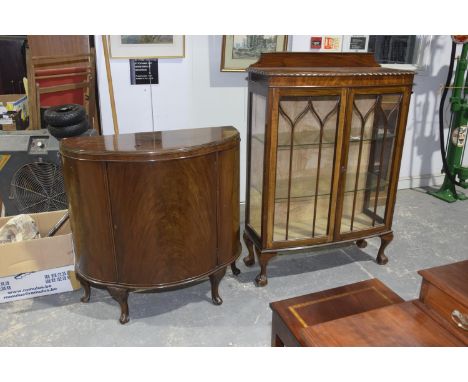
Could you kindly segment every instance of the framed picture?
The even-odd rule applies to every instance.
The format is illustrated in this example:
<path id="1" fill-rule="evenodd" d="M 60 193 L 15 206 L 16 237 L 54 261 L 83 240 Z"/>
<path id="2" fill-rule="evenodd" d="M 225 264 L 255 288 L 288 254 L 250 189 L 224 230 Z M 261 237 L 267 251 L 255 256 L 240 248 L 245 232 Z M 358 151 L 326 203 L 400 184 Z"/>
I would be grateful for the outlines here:
<path id="1" fill-rule="evenodd" d="M 368 52 L 369 40 L 369 36 L 367 35 L 347 35 L 343 36 L 343 51 L 346 52 Z"/>
<path id="2" fill-rule="evenodd" d="M 181 58 L 185 56 L 185 36 L 173 35 L 109 35 L 111 58 Z"/>
<path id="3" fill-rule="evenodd" d="M 259 58 L 261 53 L 270 52 L 282 52 L 287 50 L 288 37 L 285 35 L 228 35 L 223 36 L 222 45 L 221 71 L 226 72 L 240 72 L 245 71 L 247 67 L 256 62 Z"/>

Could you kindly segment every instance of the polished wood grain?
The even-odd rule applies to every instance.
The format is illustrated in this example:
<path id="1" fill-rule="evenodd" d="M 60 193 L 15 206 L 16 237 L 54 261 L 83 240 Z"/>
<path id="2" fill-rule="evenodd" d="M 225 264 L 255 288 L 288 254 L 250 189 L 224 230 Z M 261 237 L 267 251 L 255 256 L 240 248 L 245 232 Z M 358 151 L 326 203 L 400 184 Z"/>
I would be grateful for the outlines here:
<path id="1" fill-rule="evenodd" d="M 132 163 L 113 162 L 107 165 L 117 266 L 118 283 L 127 285 L 147 287 L 171 284 L 206 274 L 217 266 L 217 246 L 216 153 L 208 155 L 174 161 L 165 161 L 157 163 L 140 163 L 136 166 Z M 232 259 L 232 251 L 224 255 Z M 164 255 L 155 256 L 155 250 Z M 128 187 L 131 184 L 131 193 Z"/>
<path id="2" fill-rule="evenodd" d="M 100 162 L 78 161 L 62 155 L 64 179 L 69 205 L 70 221 L 75 250 L 75 263 L 78 270 L 89 279 L 107 282 L 118 282 L 117 268 L 115 260 L 115 246 L 108 186 L 106 163 Z"/>
<path id="3" fill-rule="evenodd" d="M 208 277 L 212 285 L 212 298 L 215 305 L 222 302 L 218 292 L 218 286 L 228 266 L 238 275 L 235 261 L 241 252 L 239 222 L 239 133 L 232 127 L 212 128 L 109 136 L 79 137 L 61 140 L 65 182 L 70 206 L 70 216 L 76 251 L 76 271 L 85 288 L 84 302 L 89 300 L 89 285 L 106 288 L 121 307 L 121 324 L 128 321 L 128 292 L 164 290 L 187 285 Z"/>
<path id="4" fill-rule="evenodd" d="M 262 256 L 282 251 L 301 250 L 338 242 L 357 242 L 359 246 L 364 245 L 364 238 L 381 237 L 381 245 L 375 261 L 382 265 L 389 261 L 384 251 L 393 237 L 392 224 L 405 131 L 414 72 L 385 68 L 376 63 L 372 54 L 345 53 L 318 54 L 313 53 L 281 52 L 262 54 L 258 62 L 247 69 L 249 90 L 248 115 L 246 216 L 244 236 L 250 254 L 243 260 L 248 266 L 254 263 L 254 246 L 261 266 L 261 270 L 255 279 L 258 286 L 267 285 L 267 264 L 272 255 Z M 278 184 L 277 174 L 284 164 L 279 163 L 280 127 L 280 102 L 287 97 L 291 99 L 299 97 L 314 99 L 327 96 L 339 98 L 336 133 L 334 140 L 334 158 L 322 158 L 323 154 L 318 159 L 319 167 L 330 169 L 331 182 L 330 203 L 318 203 L 315 198 L 315 207 L 297 207 L 294 213 L 305 217 L 301 221 L 306 221 L 309 214 L 328 217 L 326 232 L 318 236 L 306 237 L 302 234 L 287 239 L 275 237 L 275 216 L 282 208 L 287 212 L 286 227 L 291 225 L 290 194 L 291 182 L 294 178 L 291 154 L 289 166 L 290 179 L 286 202 L 287 209 L 277 203 L 277 193 L 281 188 Z M 392 126 L 394 133 L 392 150 L 384 156 L 384 148 L 379 151 L 381 163 L 384 158 L 388 172 L 388 184 L 385 193 L 376 193 L 369 216 L 370 224 L 357 225 L 354 214 L 358 204 L 362 210 L 362 201 L 357 202 L 356 195 L 352 201 L 353 215 L 350 219 L 352 228 L 349 232 L 341 228 L 344 217 L 345 191 L 347 183 L 349 154 L 355 101 L 357 97 L 375 96 L 391 98 L 395 93 L 400 97 L 397 118 Z M 262 176 L 261 194 L 252 194 L 252 170 L 259 163 L 252 163 L 253 134 L 259 134 L 252 131 L 252 118 L 262 112 L 254 108 L 252 100 L 260 96 L 266 97 L 265 116 L 265 126 L 263 134 L 264 151 L 263 172 L 256 177 Z M 261 229 L 258 229 L 258 222 L 251 219 L 252 200 L 261 205 Z M 311 167 L 316 159 L 311 156 L 307 161 L 305 149 L 299 162 Z M 364 156 L 372 157 L 368 149 L 365 155 L 361 145 L 359 162 L 365 165 Z M 319 175 L 315 182 L 307 183 L 318 192 Z M 379 129 L 376 120 L 372 124 L 373 131 Z M 377 181 L 377 190 L 382 185 L 380 174 Z M 377 218 L 377 201 L 382 215 Z M 311 232 L 315 232 L 315 223 L 311 223 Z M 358 183 L 356 179 L 355 194 Z"/>
<path id="5" fill-rule="evenodd" d="M 240 138 L 235 127 L 223 127 L 203 128 L 153 132 L 102 136 L 65 138 L 61 142 L 61 151 L 68 157 L 84 160 L 126 161 L 160 161 L 185 158 L 216 152 L 235 147 Z"/>
<path id="6" fill-rule="evenodd" d="M 303 329 L 301 334 L 304 342 L 307 346 L 410 346 L 446 346 L 450 347 L 457 346 L 463 346 L 462 342 L 448 332 L 443 330 L 439 324 L 421 311 L 412 301 L 381 308 L 319 324 Z"/>
<path id="7" fill-rule="evenodd" d="M 274 344 L 283 344 L 280 346 L 305 346 L 300 333 L 304 328 L 339 318 L 398 303 L 403 302 L 401 298 L 377 279 L 373 279 L 306 295 L 271 303 L 270 306 L 273 312 L 272 335 L 272 346 L 279 346 Z"/>
<path id="8" fill-rule="evenodd" d="M 280 67 L 284 68 L 291 67 L 295 68 L 300 67 L 312 68 L 319 67 L 340 67 L 344 68 L 349 67 L 364 67 L 368 68 L 375 67 L 380 67 L 372 53 L 362 53 L 358 54 L 352 53 L 329 53 L 325 54 L 321 53 L 291 52 L 272 52 L 270 53 L 262 53 L 259 60 L 254 64 L 249 67 L 252 68 L 271 68 Z"/>
<path id="9" fill-rule="evenodd" d="M 444 290 L 446 294 L 451 296 L 465 306 L 468 307 L 468 260 L 463 261 L 441 266 L 418 271 L 418 273 L 422 276 L 424 281 L 429 283 L 441 290 Z"/>
<path id="10" fill-rule="evenodd" d="M 424 306 L 428 314 L 440 323 L 446 325 L 447 329 L 461 340 L 468 346 L 468 332 L 458 326 L 452 318 L 452 313 L 456 310 L 468 317 L 468 260 L 433 268 L 419 271 L 418 273 L 423 277 L 419 299 Z"/>
<path id="11" fill-rule="evenodd" d="M 468 345 L 468 331 L 456 324 L 452 319 L 452 313 L 455 309 L 466 315 L 468 311 L 465 304 L 468 298 L 468 289 L 466 281 L 468 277 L 468 260 L 425 270 L 419 272 L 423 277 L 419 300 L 405 302 L 392 291 L 379 281 L 374 279 L 272 303 L 272 333 L 271 342 L 272 346 L 459 346 Z"/>

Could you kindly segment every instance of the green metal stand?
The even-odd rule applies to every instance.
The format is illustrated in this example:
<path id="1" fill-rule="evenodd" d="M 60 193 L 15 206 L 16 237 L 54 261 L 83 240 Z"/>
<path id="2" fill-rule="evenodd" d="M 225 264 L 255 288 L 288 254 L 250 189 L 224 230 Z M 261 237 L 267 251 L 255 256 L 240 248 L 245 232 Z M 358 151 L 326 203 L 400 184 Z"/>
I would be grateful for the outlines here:
<path id="1" fill-rule="evenodd" d="M 453 117 L 448 140 L 446 158 L 447 164 L 449 171 L 454 177 L 458 177 L 461 188 L 468 188 L 468 169 L 462 166 L 464 147 L 466 143 L 466 127 L 468 123 L 468 106 L 466 97 L 468 90 L 468 76 L 464 85 L 465 74 L 467 67 L 468 43 L 464 43 L 461 55 L 456 67 L 452 96 L 450 99 Z M 454 202 L 458 200 L 467 200 L 468 196 L 463 193 L 457 192 L 455 188 L 456 186 L 446 173 L 443 184 L 438 191 L 431 191 L 427 193 L 447 202 Z M 464 95 L 461 94 L 464 87 Z M 461 137 L 464 133 L 465 139 Z"/>

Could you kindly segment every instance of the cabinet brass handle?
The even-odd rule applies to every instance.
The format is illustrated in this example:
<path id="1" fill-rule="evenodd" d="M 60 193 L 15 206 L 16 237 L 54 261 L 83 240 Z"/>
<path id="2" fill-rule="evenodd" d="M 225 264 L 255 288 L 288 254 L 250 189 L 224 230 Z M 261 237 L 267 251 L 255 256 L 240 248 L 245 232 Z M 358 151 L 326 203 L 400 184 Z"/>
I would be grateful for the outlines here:
<path id="1" fill-rule="evenodd" d="M 452 319 L 456 324 L 459 327 L 466 331 L 468 331 L 468 316 L 467 316 L 463 314 L 459 311 L 458 310 L 454 310 L 451 315 Z"/>

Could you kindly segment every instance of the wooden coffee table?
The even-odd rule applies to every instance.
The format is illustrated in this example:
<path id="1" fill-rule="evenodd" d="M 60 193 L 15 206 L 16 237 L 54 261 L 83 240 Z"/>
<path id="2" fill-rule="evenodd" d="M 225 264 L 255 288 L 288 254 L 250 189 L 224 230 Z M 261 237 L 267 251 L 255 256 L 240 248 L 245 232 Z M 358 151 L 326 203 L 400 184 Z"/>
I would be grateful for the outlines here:
<path id="1" fill-rule="evenodd" d="M 457 320 L 452 319 L 453 310 L 457 310 L 463 314 L 468 313 L 468 260 L 419 272 L 423 277 L 420 299 L 406 302 L 377 279 L 368 280 L 320 292 L 276 302 L 270 304 L 273 311 L 272 328 L 272 346 L 462 346 L 468 344 L 468 332 L 462 328 Z"/>

